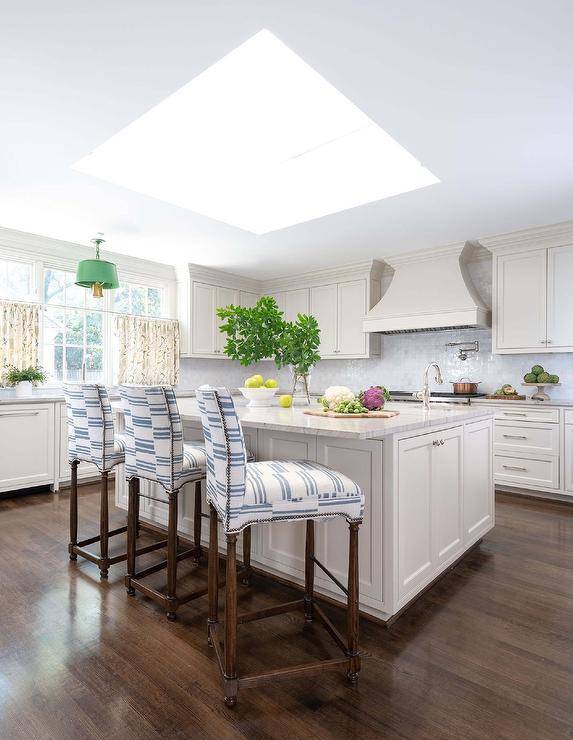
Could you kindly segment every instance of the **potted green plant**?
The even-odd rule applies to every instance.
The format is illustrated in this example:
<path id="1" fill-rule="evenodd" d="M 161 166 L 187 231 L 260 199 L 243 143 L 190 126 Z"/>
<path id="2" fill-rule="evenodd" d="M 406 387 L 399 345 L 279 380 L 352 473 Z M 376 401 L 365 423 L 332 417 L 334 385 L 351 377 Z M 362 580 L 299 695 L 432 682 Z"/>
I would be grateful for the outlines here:
<path id="1" fill-rule="evenodd" d="M 297 386 L 301 383 L 308 403 L 310 403 L 309 384 L 311 369 L 320 358 L 318 351 L 320 340 L 320 331 L 317 320 L 313 316 L 299 314 L 295 322 L 286 322 L 274 298 L 264 295 L 254 307 L 246 308 L 232 305 L 217 309 L 217 315 L 222 321 L 219 330 L 227 336 L 224 352 L 227 356 L 247 366 L 263 360 L 273 360 L 278 368 L 290 365 L 293 375 L 293 394 Z"/>
<path id="2" fill-rule="evenodd" d="M 46 381 L 47 377 L 41 367 L 37 366 L 32 366 L 23 369 L 19 369 L 14 366 L 8 366 L 5 375 L 5 380 L 6 384 L 15 388 L 16 396 L 21 397 L 32 394 L 32 388 L 38 384 Z"/>

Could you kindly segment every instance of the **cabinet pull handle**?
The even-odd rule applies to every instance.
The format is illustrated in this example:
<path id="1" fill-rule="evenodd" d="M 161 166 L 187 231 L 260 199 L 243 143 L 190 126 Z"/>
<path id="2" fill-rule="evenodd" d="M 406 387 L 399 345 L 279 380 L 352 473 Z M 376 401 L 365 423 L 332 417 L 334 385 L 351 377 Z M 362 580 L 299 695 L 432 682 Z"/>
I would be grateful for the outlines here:
<path id="1" fill-rule="evenodd" d="M 19 411 L 15 412 L 0 412 L 0 416 L 35 416 L 40 415 L 38 411 Z"/>
<path id="2" fill-rule="evenodd" d="M 510 470 L 522 471 L 526 472 L 528 468 L 516 466 L 503 465 L 503 468 Z"/>
<path id="3" fill-rule="evenodd" d="M 441 440 L 434 440 L 432 444 L 435 446 L 438 446 L 446 444 L 444 439 L 439 439 Z"/>
<path id="4" fill-rule="evenodd" d="M 516 439 L 520 439 L 525 440 L 528 438 L 527 437 L 523 435 L 519 435 L 503 434 L 503 437 L 505 438 Z"/>
<path id="5" fill-rule="evenodd" d="M 526 417 L 528 413 L 524 412 L 504 412 L 504 415 L 509 416 L 517 416 Z"/>

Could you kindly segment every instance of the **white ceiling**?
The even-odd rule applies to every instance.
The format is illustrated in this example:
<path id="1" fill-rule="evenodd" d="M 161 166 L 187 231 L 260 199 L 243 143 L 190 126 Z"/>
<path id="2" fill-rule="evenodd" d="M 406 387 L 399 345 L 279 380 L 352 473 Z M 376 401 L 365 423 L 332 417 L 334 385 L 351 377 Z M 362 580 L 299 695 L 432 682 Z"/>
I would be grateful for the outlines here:
<path id="1" fill-rule="evenodd" d="M 87 244 L 95 232 L 104 230 L 110 250 L 170 263 L 194 262 L 261 278 L 475 238 L 480 236 L 570 219 L 573 190 L 573 47 L 571 43 L 573 4 L 568 0 L 483 0 L 479 4 L 452 0 L 360 0 L 162 0 L 100 0 L 96 4 L 76 0 L 24 0 L 3 5 L 0 42 L 0 225 Z M 72 164 L 261 29 L 267 27 L 440 178 L 441 183 L 268 234 L 258 236 L 73 171 Z"/>

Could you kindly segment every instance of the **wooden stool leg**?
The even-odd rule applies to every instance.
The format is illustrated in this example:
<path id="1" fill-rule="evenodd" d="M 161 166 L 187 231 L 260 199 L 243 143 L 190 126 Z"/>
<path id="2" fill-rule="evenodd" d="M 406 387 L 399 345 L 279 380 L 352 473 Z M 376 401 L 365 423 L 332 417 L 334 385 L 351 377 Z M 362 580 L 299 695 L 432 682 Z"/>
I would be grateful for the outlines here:
<path id="1" fill-rule="evenodd" d="M 125 578 L 125 582 L 127 594 L 131 596 L 135 594 L 135 590 L 131 583 L 131 578 L 135 575 L 136 561 L 136 541 L 137 531 L 136 520 L 138 508 L 138 487 L 139 479 L 133 478 L 128 481 L 128 500 L 127 543 L 127 574 Z"/>
<path id="2" fill-rule="evenodd" d="M 245 528 L 243 532 L 243 560 L 244 572 L 242 578 L 242 583 L 247 586 L 250 586 L 252 573 L 251 566 L 251 526 Z"/>
<path id="3" fill-rule="evenodd" d="M 176 618 L 177 599 L 176 592 L 177 570 L 177 545 L 178 541 L 177 528 L 178 492 L 174 491 L 169 494 L 168 538 L 167 553 L 167 600 L 169 604 L 167 614 L 167 618 L 173 622 Z"/>
<path id="4" fill-rule="evenodd" d="M 140 499 L 139 495 L 140 487 L 140 482 L 139 478 L 133 478 L 136 490 L 135 503 L 135 538 L 139 537 L 140 531 Z"/>
<path id="5" fill-rule="evenodd" d="M 359 524 L 354 522 L 349 524 L 350 535 L 349 552 L 348 579 L 348 602 L 347 618 L 348 640 L 348 649 L 347 653 L 349 660 L 347 676 L 349 681 L 355 683 L 358 679 L 360 668 L 360 660 L 358 648 L 359 624 L 359 575 L 358 552 L 358 540 Z"/>
<path id="6" fill-rule="evenodd" d="M 195 561 L 199 562 L 202 556 L 201 539 L 202 512 L 201 491 L 201 481 L 197 481 L 195 484 L 194 505 L 194 546 L 196 550 Z"/>
<path id="7" fill-rule="evenodd" d="M 237 648 L 237 584 L 236 561 L 236 548 L 237 534 L 227 534 L 227 543 L 226 580 L 225 586 L 226 590 L 225 609 L 224 673 L 225 695 L 224 701 L 227 706 L 232 707 L 236 706 L 238 688 L 236 658 Z"/>
<path id="8" fill-rule="evenodd" d="M 77 555 L 74 551 L 74 546 L 77 545 L 78 525 L 78 503 L 77 480 L 77 473 L 79 461 L 75 460 L 70 464 L 71 470 L 70 510 L 70 540 L 68 548 L 69 552 L 69 557 L 71 561 L 77 561 Z"/>
<path id="9" fill-rule="evenodd" d="M 108 505 L 108 472 L 106 471 L 101 474 L 101 488 L 100 511 L 100 555 L 101 559 L 100 566 L 100 578 L 107 579 L 109 566 L 108 557 L 109 516 Z"/>
<path id="10" fill-rule="evenodd" d="M 219 562 L 218 539 L 218 519 L 216 509 L 210 504 L 210 520 L 209 543 L 208 570 L 208 644 L 212 645 L 209 626 L 218 623 L 218 600 L 219 578 Z"/>
<path id="11" fill-rule="evenodd" d="M 313 604 L 315 565 L 313 559 L 315 551 L 315 532 L 313 520 L 306 520 L 306 527 L 305 567 L 305 590 L 304 603 L 305 621 L 309 622 L 313 622 Z"/>

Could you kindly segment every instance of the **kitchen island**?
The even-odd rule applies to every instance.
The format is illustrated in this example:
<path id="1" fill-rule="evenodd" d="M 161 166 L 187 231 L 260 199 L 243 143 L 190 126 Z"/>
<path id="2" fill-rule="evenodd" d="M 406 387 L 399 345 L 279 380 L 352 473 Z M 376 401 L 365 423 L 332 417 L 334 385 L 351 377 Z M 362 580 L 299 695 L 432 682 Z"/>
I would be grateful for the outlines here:
<path id="1" fill-rule="evenodd" d="M 484 406 L 475 407 L 438 404 L 425 413 L 418 404 L 396 402 L 387 404 L 387 409 L 399 411 L 399 415 L 388 419 L 354 419 L 322 418 L 303 414 L 305 407 L 281 408 L 247 408 L 239 398 L 236 403 L 247 445 L 258 460 L 281 459 L 305 459 L 318 461 L 353 478 L 365 493 L 365 519 L 360 531 L 360 607 L 363 612 L 384 620 L 390 619 L 474 545 L 494 526 L 494 497 L 492 463 L 492 410 Z M 300 585 L 304 582 L 305 523 L 295 522 L 252 527 L 252 565 L 258 569 Z M 338 518 L 316 523 L 316 556 L 344 583 L 346 579 L 348 540 L 345 521 Z M 178 402 L 183 421 L 185 441 L 203 440 L 199 413 L 195 398 L 181 398 Z M 193 535 L 193 490 L 191 485 L 180 494 L 179 527 L 181 534 Z M 159 501 L 141 498 L 141 517 L 165 525 L 167 521 L 167 505 Z M 335 585 L 317 569 L 316 591 L 343 602 L 344 598 Z M 127 488 L 121 466 L 116 475 L 116 505 L 127 509 Z M 142 480 L 142 494 L 165 498 L 161 488 Z M 207 544 L 208 522 L 203 521 L 202 540 Z M 118 422 L 121 426 L 121 406 L 113 404 L 118 412 Z"/>

